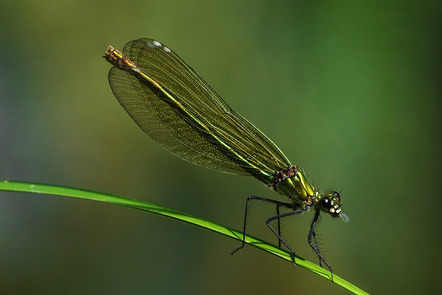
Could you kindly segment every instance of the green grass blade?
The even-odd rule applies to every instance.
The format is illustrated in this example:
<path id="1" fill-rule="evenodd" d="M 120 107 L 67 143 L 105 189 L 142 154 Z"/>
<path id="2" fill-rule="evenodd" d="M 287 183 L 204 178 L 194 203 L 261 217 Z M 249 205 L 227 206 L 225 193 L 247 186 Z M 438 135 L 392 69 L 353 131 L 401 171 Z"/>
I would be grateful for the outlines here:
<path id="1" fill-rule="evenodd" d="M 221 234 L 240 241 L 242 240 L 242 232 L 203 219 L 180 211 L 139 200 L 108 194 L 79 189 L 50 185 L 32 183 L 8 181 L 0 181 L 0 191 L 22 192 L 63 196 L 90 200 L 125 206 L 165 216 L 195 225 Z M 279 248 L 262 240 L 250 236 L 246 236 L 246 243 L 286 260 L 291 263 L 291 254 L 287 251 Z M 326 279 L 331 280 L 330 272 L 317 265 L 296 255 L 295 261 L 298 266 L 306 269 Z M 354 294 L 369 294 L 334 274 L 333 277 L 335 284 Z"/>

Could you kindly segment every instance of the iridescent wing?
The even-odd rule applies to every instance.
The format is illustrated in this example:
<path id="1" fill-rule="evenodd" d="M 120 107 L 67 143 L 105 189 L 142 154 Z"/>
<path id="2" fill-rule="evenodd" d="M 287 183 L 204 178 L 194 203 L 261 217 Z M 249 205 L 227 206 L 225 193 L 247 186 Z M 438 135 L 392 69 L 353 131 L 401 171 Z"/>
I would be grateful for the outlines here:
<path id="1" fill-rule="evenodd" d="M 112 61 L 106 56 L 107 60 L 115 65 L 109 72 L 109 83 L 114 94 L 125 109 L 142 130 L 166 149 L 181 158 L 197 165 L 223 172 L 244 175 L 252 175 L 265 182 L 273 178 L 275 172 L 288 168 L 289 161 L 276 145 L 264 134 L 242 116 L 230 108 L 214 90 L 183 60 L 170 49 L 157 41 L 150 39 L 140 39 L 128 42 L 122 53 L 140 68 L 132 72 L 118 65 L 117 61 Z"/>

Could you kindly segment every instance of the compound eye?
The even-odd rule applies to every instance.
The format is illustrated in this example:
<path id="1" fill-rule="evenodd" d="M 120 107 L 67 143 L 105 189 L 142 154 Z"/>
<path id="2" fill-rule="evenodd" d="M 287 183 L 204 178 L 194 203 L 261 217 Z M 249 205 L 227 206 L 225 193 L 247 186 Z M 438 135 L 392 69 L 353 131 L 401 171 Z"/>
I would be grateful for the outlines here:
<path id="1" fill-rule="evenodd" d="M 333 198 L 335 202 L 340 203 L 341 200 L 340 195 L 338 192 L 334 191 L 331 193 L 333 194 Z"/>
<path id="2" fill-rule="evenodd" d="M 329 197 L 330 196 L 325 196 L 321 199 L 320 204 L 321 206 L 324 211 L 328 212 L 331 207 L 331 201 Z"/>

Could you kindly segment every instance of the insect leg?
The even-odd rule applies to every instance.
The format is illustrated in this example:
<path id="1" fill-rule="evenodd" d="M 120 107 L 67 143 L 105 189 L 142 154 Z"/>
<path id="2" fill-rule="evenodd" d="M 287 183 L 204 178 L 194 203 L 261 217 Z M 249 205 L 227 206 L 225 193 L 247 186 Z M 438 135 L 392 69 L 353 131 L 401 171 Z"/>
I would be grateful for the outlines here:
<path id="1" fill-rule="evenodd" d="M 277 211 L 279 211 L 279 207 L 283 207 L 282 206 L 291 208 L 292 205 L 274 200 L 260 197 L 252 195 L 251 195 L 247 198 L 244 217 L 243 236 L 242 245 L 236 249 L 230 254 L 233 255 L 239 250 L 245 247 L 245 241 L 247 224 L 250 201 L 255 200 L 271 203 L 276 205 L 277 207 Z M 280 241 L 279 244 L 280 245 L 282 239 L 280 238 L 279 237 L 278 233 L 277 233 L 271 228 Z M 279 223 L 278 226 L 278 232 L 280 233 L 279 227 Z M 267 224 L 267 219 L 266 222 Z"/>
<path id="2" fill-rule="evenodd" d="M 320 252 L 319 246 L 316 237 L 315 229 L 320 215 L 320 209 L 316 209 L 314 218 L 311 224 L 309 233 L 308 238 L 308 243 L 313 250 L 317 255 L 319 258 L 319 263 L 321 267 L 323 261 L 324 263 L 330 271 L 331 275 L 331 279 L 333 282 L 333 274 L 332 267 L 329 265 Z M 314 240 L 314 243 L 312 243 L 312 240 Z"/>
<path id="3" fill-rule="evenodd" d="M 279 245 L 282 243 L 292 254 L 293 264 L 296 265 L 295 260 L 295 254 L 294 250 L 290 248 L 279 233 L 277 233 L 281 230 L 279 229 L 280 223 L 280 219 L 286 217 L 303 213 L 304 211 L 305 210 L 298 209 L 293 211 L 277 215 L 266 219 L 266 224 L 277 237 L 279 241 Z M 273 228 L 270 223 L 271 222 L 276 219 L 277 219 L 278 223 L 278 232 Z"/>

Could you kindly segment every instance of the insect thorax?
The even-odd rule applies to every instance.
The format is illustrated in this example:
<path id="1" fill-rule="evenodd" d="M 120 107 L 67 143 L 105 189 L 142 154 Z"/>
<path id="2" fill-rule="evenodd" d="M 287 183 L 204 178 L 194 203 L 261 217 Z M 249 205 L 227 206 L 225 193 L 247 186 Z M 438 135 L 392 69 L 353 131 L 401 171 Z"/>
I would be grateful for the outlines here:
<path id="1" fill-rule="evenodd" d="M 296 166 L 290 165 L 287 170 L 279 171 L 275 173 L 275 177 L 270 185 L 275 190 L 281 194 L 291 199 L 294 204 L 300 207 L 300 209 L 307 210 L 316 202 L 319 194 L 310 183 L 302 169 Z"/>

